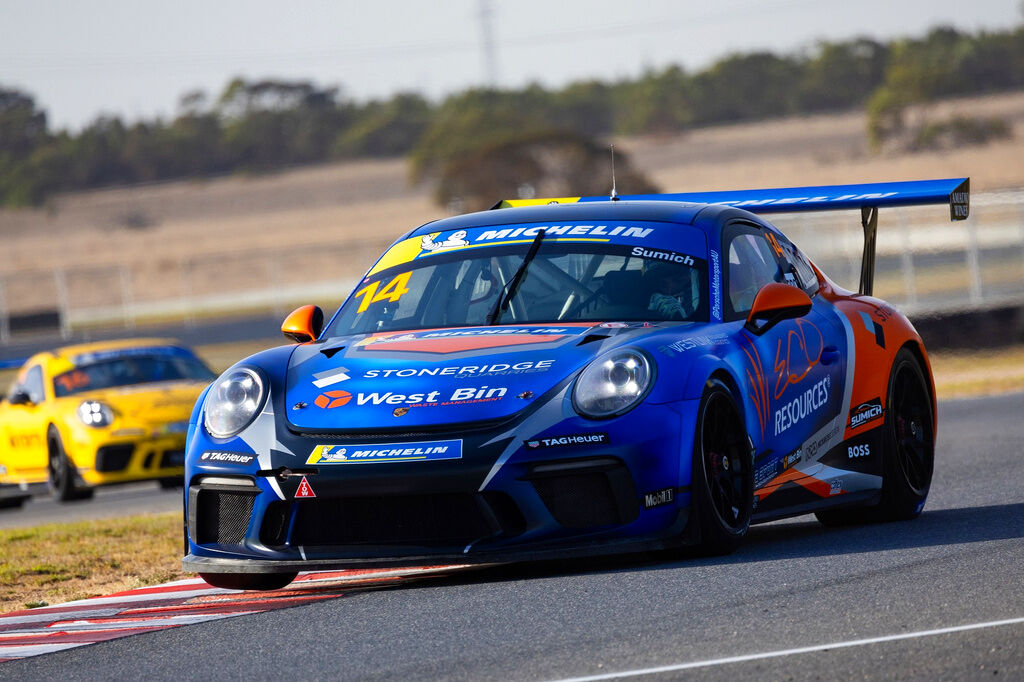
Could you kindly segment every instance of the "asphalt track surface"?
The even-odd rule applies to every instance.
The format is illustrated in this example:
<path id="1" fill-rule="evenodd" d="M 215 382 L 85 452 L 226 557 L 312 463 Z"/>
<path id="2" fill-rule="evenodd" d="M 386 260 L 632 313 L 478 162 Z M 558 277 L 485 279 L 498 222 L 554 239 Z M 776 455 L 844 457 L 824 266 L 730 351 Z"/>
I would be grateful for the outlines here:
<path id="1" fill-rule="evenodd" d="M 20 508 L 0 509 L 0 529 L 28 527 L 46 524 L 119 517 L 148 513 L 160 513 L 182 510 L 182 488 L 162 489 L 155 481 L 98 488 L 92 499 L 61 503 L 46 495 L 38 495 L 26 501 Z"/>
<path id="2" fill-rule="evenodd" d="M 807 516 L 753 528 L 743 548 L 726 558 L 683 558 L 664 555 L 552 564 L 493 567 L 391 589 L 353 590 L 337 598 L 297 607 L 156 632 L 1 664 L 1 679 L 226 679 L 265 678 L 553 680 L 623 674 L 639 679 L 1024 679 L 1024 399 L 1019 394 L 941 404 L 936 473 L 928 506 L 916 521 L 827 530 Z"/>

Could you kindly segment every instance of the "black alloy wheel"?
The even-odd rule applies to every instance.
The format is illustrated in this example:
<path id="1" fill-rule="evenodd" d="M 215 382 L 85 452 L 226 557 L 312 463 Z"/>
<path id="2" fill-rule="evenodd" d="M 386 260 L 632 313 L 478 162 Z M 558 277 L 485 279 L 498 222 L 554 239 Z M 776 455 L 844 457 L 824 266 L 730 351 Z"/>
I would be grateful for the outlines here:
<path id="1" fill-rule="evenodd" d="M 297 572 L 283 573 L 199 573 L 200 577 L 211 586 L 225 589 L 242 590 L 275 590 L 287 586 L 297 576 Z"/>
<path id="2" fill-rule="evenodd" d="M 908 520 L 918 517 L 928 495 L 934 467 L 934 418 L 930 391 L 918 359 L 905 347 L 897 354 L 890 375 L 882 434 L 883 446 L 880 454 L 883 479 L 880 501 L 872 507 L 847 507 L 816 512 L 817 519 L 826 526 L 840 526 L 871 522 Z"/>
<path id="3" fill-rule="evenodd" d="M 752 511 L 753 483 L 753 470 L 750 445 L 740 412 L 728 388 L 718 379 L 708 381 L 699 409 L 693 456 L 693 473 L 691 484 L 694 513 L 699 524 L 701 549 L 707 554 L 718 555 L 730 553 L 739 546 L 749 527 Z"/>
<path id="4" fill-rule="evenodd" d="M 934 419 L 931 396 L 919 362 L 909 350 L 903 348 L 897 355 L 890 377 L 885 428 L 886 447 L 884 451 L 882 500 L 879 509 L 881 520 L 909 520 L 919 515 L 929 490 L 934 468 Z"/>

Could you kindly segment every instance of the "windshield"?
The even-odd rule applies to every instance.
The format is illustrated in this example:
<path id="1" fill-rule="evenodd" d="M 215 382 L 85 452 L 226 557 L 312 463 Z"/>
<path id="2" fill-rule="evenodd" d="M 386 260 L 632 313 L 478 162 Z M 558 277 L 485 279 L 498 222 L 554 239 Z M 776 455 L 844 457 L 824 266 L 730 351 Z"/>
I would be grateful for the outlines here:
<path id="1" fill-rule="evenodd" d="M 545 236 L 516 287 L 510 286 L 535 238 L 478 247 L 471 245 L 408 259 L 403 263 L 371 272 L 333 321 L 326 336 L 459 326 L 478 326 L 490 324 L 558 323 L 586 321 L 706 321 L 708 317 L 707 274 L 706 261 L 695 254 L 611 243 L 606 240 L 573 240 Z M 402 247 L 400 243 L 381 259 L 387 265 L 391 251 Z M 508 297 L 496 316 L 500 296 Z M 455 233 L 468 245 L 466 232 Z"/>
<path id="2" fill-rule="evenodd" d="M 83 392 L 154 382 L 181 380 L 212 381 L 216 375 L 197 358 L 183 351 L 179 354 L 129 354 L 122 357 L 114 357 L 80 364 L 74 369 L 54 377 L 53 383 L 55 396 L 59 398 Z"/>

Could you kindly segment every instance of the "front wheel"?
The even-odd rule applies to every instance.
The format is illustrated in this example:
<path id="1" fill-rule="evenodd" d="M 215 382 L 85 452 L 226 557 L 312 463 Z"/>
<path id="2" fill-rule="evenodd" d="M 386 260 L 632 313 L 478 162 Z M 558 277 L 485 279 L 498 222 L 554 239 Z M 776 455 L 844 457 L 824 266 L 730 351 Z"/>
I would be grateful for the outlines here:
<path id="1" fill-rule="evenodd" d="M 225 589 L 240 590 L 275 590 L 288 586 L 297 575 L 297 571 L 288 573 L 271 573 L 259 574 L 237 573 L 199 573 L 200 577 L 211 586 Z"/>
<path id="2" fill-rule="evenodd" d="M 62 502 L 91 498 L 93 494 L 92 488 L 78 488 L 75 480 L 76 474 L 75 469 L 65 452 L 60 435 L 52 426 L 48 435 L 48 450 L 49 455 L 48 467 L 49 485 L 52 496 Z"/>
<path id="3" fill-rule="evenodd" d="M 752 511 L 753 485 L 753 470 L 750 445 L 741 414 L 731 393 L 721 381 L 712 378 L 707 384 L 699 408 L 692 462 L 691 492 L 693 521 L 697 523 L 700 534 L 700 548 L 705 554 L 720 555 L 731 553 L 740 545 L 749 527 Z"/>

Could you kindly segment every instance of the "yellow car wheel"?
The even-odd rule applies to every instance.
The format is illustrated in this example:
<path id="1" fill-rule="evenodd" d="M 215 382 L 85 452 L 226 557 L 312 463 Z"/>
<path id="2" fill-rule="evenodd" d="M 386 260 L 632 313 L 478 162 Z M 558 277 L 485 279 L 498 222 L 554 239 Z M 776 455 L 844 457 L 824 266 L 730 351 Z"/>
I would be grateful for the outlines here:
<path id="1" fill-rule="evenodd" d="M 75 469 L 65 452 L 60 436 L 55 428 L 51 427 L 48 436 L 49 461 L 48 466 L 50 489 L 53 496 L 60 501 L 67 501 L 91 498 L 94 491 L 90 488 L 81 488 L 76 485 L 76 474 Z"/>

